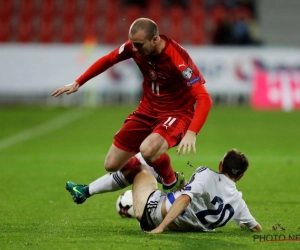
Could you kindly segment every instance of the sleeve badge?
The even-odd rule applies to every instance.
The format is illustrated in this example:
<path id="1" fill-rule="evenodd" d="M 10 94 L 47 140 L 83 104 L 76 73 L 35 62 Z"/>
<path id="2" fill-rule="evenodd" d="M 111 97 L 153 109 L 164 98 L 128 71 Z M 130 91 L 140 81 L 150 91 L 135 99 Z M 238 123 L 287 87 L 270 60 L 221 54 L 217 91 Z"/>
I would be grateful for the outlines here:
<path id="1" fill-rule="evenodd" d="M 183 77 L 183 78 L 188 79 L 190 79 L 192 77 L 193 73 L 192 69 L 191 68 L 187 68 L 181 72 Z"/>

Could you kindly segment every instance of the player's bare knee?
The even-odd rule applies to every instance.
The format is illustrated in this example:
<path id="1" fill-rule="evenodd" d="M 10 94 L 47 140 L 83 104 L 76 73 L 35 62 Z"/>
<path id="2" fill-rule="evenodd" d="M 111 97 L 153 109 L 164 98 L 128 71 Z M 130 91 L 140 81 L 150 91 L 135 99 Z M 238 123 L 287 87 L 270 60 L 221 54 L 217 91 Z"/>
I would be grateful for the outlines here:
<path id="1" fill-rule="evenodd" d="M 114 162 L 107 159 L 106 160 L 104 164 L 104 167 L 106 171 L 111 172 L 115 172 L 119 170 L 120 168 L 120 166 L 114 163 Z"/>
<path id="2" fill-rule="evenodd" d="M 147 161 L 151 161 L 151 159 L 155 154 L 156 153 L 154 148 L 150 145 L 147 143 L 142 143 L 139 149 L 140 149 L 141 154 L 143 158 L 144 158 L 147 163 L 150 163 Z"/>
<path id="3" fill-rule="evenodd" d="M 141 146 L 140 151 L 143 158 L 146 162 L 147 164 L 151 164 L 153 161 L 153 157 L 155 156 L 154 152 L 150 147 L 146 149 L 143 149 Z"/>

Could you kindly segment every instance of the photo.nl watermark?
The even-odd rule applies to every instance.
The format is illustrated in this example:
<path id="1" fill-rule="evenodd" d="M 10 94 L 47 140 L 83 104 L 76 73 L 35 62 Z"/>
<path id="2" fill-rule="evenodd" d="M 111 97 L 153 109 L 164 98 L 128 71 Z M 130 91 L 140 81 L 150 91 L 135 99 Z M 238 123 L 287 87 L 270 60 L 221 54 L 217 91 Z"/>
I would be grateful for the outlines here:
<path id="1" fill-rule="evenodd" d="M 258 234 L 254 234 L 253 237 L 253 242 L 273 242 L 290 241 L 299 241 L 300 243 L 300 234 L 270 234 L 264 235 Z"/>

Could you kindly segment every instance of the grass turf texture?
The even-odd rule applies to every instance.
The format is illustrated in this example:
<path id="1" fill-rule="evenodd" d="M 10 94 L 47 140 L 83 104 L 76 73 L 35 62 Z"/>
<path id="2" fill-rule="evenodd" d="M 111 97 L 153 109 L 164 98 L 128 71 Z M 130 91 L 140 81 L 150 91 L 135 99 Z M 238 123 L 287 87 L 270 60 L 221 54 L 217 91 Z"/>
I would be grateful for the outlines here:
<path id="1" fill-rule="evenodd" d="M 250 161 L 250 168 L 237 186 L 243 192 L 243 196 L 253 215 L 263 226 L 264 232 L 257 234 L 241 230 L 233 223 L 217 229 L 215 233 L 165 233 L 158 235 L 146 235 L 139 229 L 138 222 L 134 219 L 120 218 L 116 211 L 115 203 L 118 196 L 122 191 L 94 196 L 82 205 L 75 205 L 64 188 L 66 180 L 83 183 L 89 183 L 105 173 L 103 166 L 105 156 L 112 142 L 112 137 L 121 126 L 125 118 L 134 108 L 130 107 L 108 107 L 93 109 L 78 109 L 18 107 L 20 108 L 0 108 L 0 174 L 1 178 L 0 233 L 0 249 L 142 249 L 300 249 L 300 241 L 259 242 L 265 238 L 269 240 L 281 236 L 280 239 L 292 237 L 300 239 L 300 198 L 299 194 L 300 138 L 299 128 L 300 112 L 256 112 L 244 107 L 214 107 L 204 127 L 197 137 L 197 155 L 181 156 L 176 155 L 176 148 L 169 151 L 174 169 L 185 172 L 188 177 L 195 169 L 187 165 L 188 160 L 194 166 L 205 165 L 215 170 L 224 153 L 229 149 L 235 147 L 246 153 Z M 277 223 L 281 223 L 283 228 L 271 228 Z"/>

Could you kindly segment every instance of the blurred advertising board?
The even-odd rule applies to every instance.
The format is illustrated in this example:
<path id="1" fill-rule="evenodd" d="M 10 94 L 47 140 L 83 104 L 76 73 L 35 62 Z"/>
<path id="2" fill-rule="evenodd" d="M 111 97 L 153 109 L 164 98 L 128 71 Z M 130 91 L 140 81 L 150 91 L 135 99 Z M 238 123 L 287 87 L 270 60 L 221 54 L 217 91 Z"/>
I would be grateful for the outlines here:
<path id="1" fill-rule="evenodd" d="M 296 109 L 300 109 L 300 70 L 284 69 L 280 69 L 276 70 L 257 70 L 253 78 L 253 89 L 251 97 L 251 103 L 253 108 L 258 109 L 273 109 L 289 111 Z"/>
<path id="2" fill-rule="evenodd" d="M 242 95 L 251 98 L 251 104 L 255 109 L 276 108 L 292 109 L 299 108 L 299 80 L 300 58 L 300 48 L 274 47 L 234 47 L 184 46 L 202 73 L 206 81 L 206 87 L 212 96 L 237 96 Z M 1 44 L 0 49 L 1 58 L 0 63 L 0 95 L 23 95 L 50 95 L 52 91 L 65 84 L 69 84 L 82 74 L 93 62 L 118 46 L 107 46 L 94 44 L 90 45 L 71 45 L 11 44 Z M 98 93 L 92 98 L 99 98 L 99 96 L 105 96 L 109 98 L 113 95 L 139 96 L 141 92 L 141 83 L 143 79 L 136 64 L 130 59 L 115 65 L 83 86 L 79 94 L 87 91 L 89 97 L 94 95 L 90 93 Z M 267 90 L 272 84 L 271 93 Z M 286 100 L 293 100 L 292 104 Z M 289 84 L 290 90 L 286 91 Z M 271 103 L 266 104 L 267 100 Z M 291 73 L 282 73 L 286 71 Z"/>

